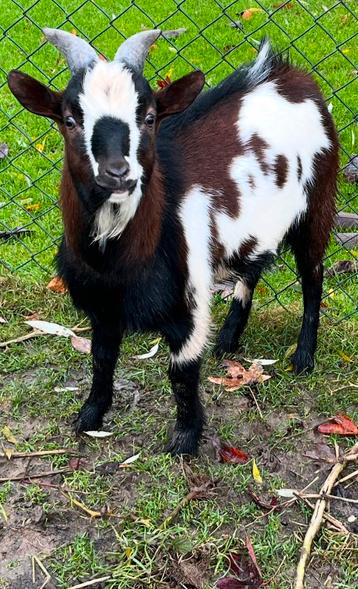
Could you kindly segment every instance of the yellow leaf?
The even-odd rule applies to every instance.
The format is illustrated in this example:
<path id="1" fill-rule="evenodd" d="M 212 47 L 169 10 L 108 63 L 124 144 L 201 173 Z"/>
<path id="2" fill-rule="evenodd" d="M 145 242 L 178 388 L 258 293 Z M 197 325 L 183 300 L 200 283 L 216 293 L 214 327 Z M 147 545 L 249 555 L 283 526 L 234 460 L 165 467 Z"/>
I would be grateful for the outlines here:
<path id="1" fill-rule="evenodd" d="M 341 50 L 343 51 L 342 52 L 345 54 L 349 54 L 351 51 L 351 49 L 349 48 L 345 48 Z"/>
<path id="2" fill-rule="evenodd" d="M 349 356 L 343 352 L 341 351 L 338 352 L 338 353 L 340 357 L 341 357 L 344 362 L 349 363 L 353 361 L 353 359 Z"/>
<path id="3" fill-rule="evenodd" d="M 257 466 L 255 459 L 253 459 L 252 470 L 253 477 L 256 483 L 261 484 L 262 484 L 263 480 L 259 469 Z"/>
<path id="4" fill-rule="evenodd" d="M 285 353 L 285 358 L 288 358 L 295 352 L 297 345 L 295 342 L 294 344 L 290 345 L 287 349 Z"/>
<path id="5" fill-rule="evenodd" d="M 71 29 L 71 34 L 75 35 L 76 37 L 77 35 L 77 33 L 76 29 L 72 28 L 74 29 Z"/>
<path id="6" fill-rule="evenodd" d="M 4 453 L 7 459 L 10 460 L 13 454 L 13 450 L 9 448 L 4 448 Z"/>
<path id="7" fill-rule="evenodd" d="M 30 204 L 25 207 L 27 211 L 31 212 L 35 212 L 35 211 L 39 210 L 41 205 L 38 203 L 32 203 L 34 204 Z"/>
<path id="8" fill-rule="evenodd" d="M 169 69 L 164 75 L 164 78 L 167 78 L 172 79 L 173 74 L 174 70 L 174 66 L 172 65 Z"/>
<path id="9" fill-rule="evenodd" d="M 132 548 L 128 547 L 125 549 L 125 553 L 127 557 L 127 558 L 131 558 L 133 552 Z"/>
<path id="10" fill-rule="evenodd" d="M 7 441 L 11 443 L 12 444 L 16 445 L 18 442 L 17 440 L 10 429 L 6 424 L 2 429 L 1 432 Z"/>
<path id="11" fill-rule="evenodd" d="M 39 143 L 35 145 L 36 150 L 40 152 L 41 154 L 44 150 L 45 146 L 46 145 Z"/>

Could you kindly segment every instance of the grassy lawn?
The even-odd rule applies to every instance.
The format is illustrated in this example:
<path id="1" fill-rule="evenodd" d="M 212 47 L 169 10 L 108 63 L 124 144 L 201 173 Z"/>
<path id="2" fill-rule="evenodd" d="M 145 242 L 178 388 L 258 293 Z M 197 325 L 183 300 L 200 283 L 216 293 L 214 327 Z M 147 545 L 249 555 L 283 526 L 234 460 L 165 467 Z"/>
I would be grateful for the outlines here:
<path id="1" fill-rule="evenodd" d="M 96 585 L 97 589 L 158 588 L 211 589 L 228 568 L 228 553 L 239 550 L 248 534 L 269 589 L 291 589 L 297 560 L 311 510 L 300 503 L 267 514 L 253 502 L 249 489 L 268 501 L 279 488 L 302 489 L 318 476 L 311 490 L 317 490 L 332 465 L 305 457 L 321 443 L 348 448 L 352 439 L 325 439 L 314 432 L 314 425 L 341 411 L 357 421 L 357 321 L 353 314 L 358 296 L 358 285 L 353 273 L 326 278 L 316 371 L 308 377 L 295 377 L 290 370 L 286 353 L 295 341 L 300 324 L 301 295 L 291 256 L 284 254 L 257 287 L 252 317 L 238 358 L 271 358 L 279 361 L 265 370 L 273 377 L 264 384 L 229 393 L 207 381 L 208 376 L 222 374 L 222 368 L 212 357 L 209 349 L 203 366 L 202 393 L 209 417 L 200 456 L 186 464 L 161 453 L 175 412 L 166 373 L 168 352 L 162 342 L 155 358 L 135 361 L 132 356 L 148 351 L 156 334 L 127 338 L 117 369 L 115 403 L 103 427 L 114 434 L 106 440 L 75 440 L 71 424 L 88 391 L 90 380 L 90 358 L 73 350 L 68 339 L 46 335 L 0 349 L 0 452 L 5 448 L 23 452 L 68 448 L 80 453 L 80 460 L 69 455 L 0 460 L 0 479 L 64 470 L 31 482 L 0 482 L 0 589 L 36 589 L 45 579 L 39 567 L 33 582 L 30 556 L 37 556 L 52 576 L 46 588 L 64 589 L 96 577 L 109 576 L 110 580 Z M 84 319 L 75 312 L 67 295 L 57 295 L 45 290 L 61 230 L 60 214 L 56 204 L 63 146 L 59 135 L 49 122 L 21 111 L 5 85 L 7 71 L 17 66 L 60 89 L 69 77 L 64 62 L 52 46 L 42 44 L 41 26 L 62 26 L 90 38 L 101 53 L 112 57 L 121 37 L 157 23 L 163 28 L 187 27 L 187 32 L 170 44 L 161 40 L 151 53 L 146 73 L 153 82 L 169 73 L 174 79 L 196 67 L 205 70 L 208 84 L 215 84 L 236 65 L 255 56 L 255 44 L 266 33 L 284 50 L 292 39 L 291 59 L 307 67 L 317 64 L 315 75 L 328 99 L 340 133 L 343 166 L 357 150 L 356 129 L 352 122 L 358 99 L 353 62 L 357 44 L 354 0 L 324 2 L 327 12 L 322 18 L 323 4 L 315 0 L 294 1 L 278 10 L 279 1 L 227 2 L 191 0 L 185 2 L 140 0 L 136 4 L 106 0 L 81 3 L 77 0 L 2 1 L 0 49 L 0 142 L 9 145 L 9 156 L 0 161 L 0 232 L 10 227 L 29 226 L 30 235 L 0 243 L 0 314 L 7 322 L 0 325 L 0 342 L 28 333 L 23 321 L 31 315 L 71 327 Z M 314 546 L 307 576 L 307 589 L 327 587 L 354 589 L 357 579 L 357 535 L 343 536 L 325 524 Z M 244 465 L 219 464 L 213 445 L 214 435 L 248 453 L 251 461 Z M 339 208 L 358 212 L 356 188 L 340 176 Z M 171 517 L 192 486 L 210 483 L 210 491 L 203 499 L 190 501 Z M 357 255 L 338 247 L 332 237 L 325 266 Z M 354 532 L 354 525 L 348 522 L 350 503 L 332 502 L 331 513 Z M 213 298 L 214 328 L 221 323 L 229 305 L 217 293 Z M 271 17 L 260 11 L 247 21 L 237 15 L 251 7 L 275 10 Z M 263 477 L 262 486 L 256 484 L 251 474 L 254 457 Z M 17 441 L 16 446 L 4 438 L 3 426 L 9 426 Z M 122 461 L 140 452 L 139 458 L 128 468 L 118 468 Z M 349 481 L 346 492 L 357 497 L 357 485 Z M 244 30 L 229 27 L 231 20 L 240 20 Z"/>

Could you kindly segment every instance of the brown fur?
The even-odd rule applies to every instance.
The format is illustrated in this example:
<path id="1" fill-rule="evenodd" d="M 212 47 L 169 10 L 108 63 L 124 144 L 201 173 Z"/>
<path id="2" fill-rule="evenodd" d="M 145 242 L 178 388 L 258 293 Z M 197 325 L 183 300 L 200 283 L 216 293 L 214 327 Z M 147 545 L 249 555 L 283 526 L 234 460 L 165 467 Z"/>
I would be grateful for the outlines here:
<path id="1" fill-rule="evenodd" d="M 262 138 L 260 138 L 256 133 L 252 135 L 251 139 L 247 142 L 245 147 L 251 149 L 254 153 L 262 171 L 264 174 L 268 174 L 270 170 L 270 167 L 266 161 L 265 156 L 265 152 L 269 147 L 268 143 Z"/>
<path id="2" fill-rule="evenodd" d="M 287 158 L 283 155 L 278 155 L 275 160 L 274 167 L 274 172 L 276 176 L 276 180 L 277 186 L 278 188 L 282 188 L 284 185 L 287 179 L 288 171 L 288 162 Z"/>
<path id="3" fill-rule="evenodd" d="M 183 166 L 185 170 L 185 190 L 189 190 L 193 185 L 198 184 L 212 193 L 214 197 L 214 204 L 217 211 L 225 211 L 231 218 L 239 215 L 239 198 L 238 189 L 234 181 L 230 178 L 228 164 L 232 158 L 243 153 L 243 147 L 239 142 L 236 124 L 238 118 L 240 103 L 238 96 L 233 96 L 228 100 L 218 105 L 215 111 L 215 116 L 209 115 L 193 123 L 189 131 L 185 129 L 183 133 L 179 135 L 178 140 L 183 159 Z M 218 146 L 218 137 L 220 137 L 220 145 Z"/>

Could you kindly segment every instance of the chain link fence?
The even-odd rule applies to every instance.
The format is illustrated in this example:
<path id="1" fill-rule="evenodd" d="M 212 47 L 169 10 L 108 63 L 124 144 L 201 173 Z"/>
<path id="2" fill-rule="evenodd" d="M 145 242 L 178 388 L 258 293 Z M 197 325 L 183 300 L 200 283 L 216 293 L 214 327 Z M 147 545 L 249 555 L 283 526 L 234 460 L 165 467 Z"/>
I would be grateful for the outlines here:
<path id="1" fill-rule="evenodd" d="M 0 29 L 0 271 L 21 273 L 38 280 L 54 272 L 52 262 L 61 234 L 61 218 L 57 200 L 62 161 L 62 142 L 56 127 L 48 121 L 25 112 L 14 99 L 7 87 L 6 77 L 11 68 L 21 69 L 59 90 L 65 86 L 69 76 L 64 60 L 54 48 L 45 42 L 41 29 L 46 26 L 62 28 L 89 40 L 99 53 L 111 58 L 124 38 L 144 28 L 181 29 L 178 38 L 160 39 L 150 52 L 145 72 L 154 87 L 165 78 L 175 79 L 195 68 L 205 71 L 207 86 L 214 85 L 240 64 L 255 57 L 260 39 L 267 34 L 279 51 L 288 51 L 292 61 L 311 71 L 323 90 L 339 131 L 341 142 L 341 165 L 338 201 L 339 218 L 325 259 L 326 277 L 322 310 L 336 322 L 357 312 L 358 287 L 357 282 L 357 174 L 358 170 L 350 160 L 358 150 L 356 142 L 358 92 L 357 87 L 358 17 L 356 0 L 337 1 L 329 0 L 254 1 L 202 0 L 96 0 L 1 0 Z M 256 304 L 265 305 L 277 302 L 286 307 L 299 299 L 300 286 L 292 256 L 282 251 L 273 270 L 266 274 L 257 289 Z"/>

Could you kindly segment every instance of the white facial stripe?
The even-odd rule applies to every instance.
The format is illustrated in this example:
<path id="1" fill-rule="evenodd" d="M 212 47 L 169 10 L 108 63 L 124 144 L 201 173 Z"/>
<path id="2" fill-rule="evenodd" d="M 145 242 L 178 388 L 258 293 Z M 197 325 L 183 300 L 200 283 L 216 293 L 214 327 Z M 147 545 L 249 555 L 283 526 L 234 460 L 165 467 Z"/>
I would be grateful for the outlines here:
<path id="1" fill-rule="evenodd" d="M 98 172 L 98 165 L 93 155 L 91 142 L 94 126 L 99 119 L 105 116 L 110 116 L 120 120 L 129 126 L 130 151 L 127 160 L 130 166 L 129 179 L 137 180 L 141 178 L 143 170 L 138 161 L 137 154 L 140 138 L 140 132 L 136 122 L 136 111 L 138 103 L 138 94 L 135 88 L 131 73 L 123 64 L 116 62 L 107 62 L 99 60 L 92 69 L 86 73 L 83 84 L 83 92 L 79 97 L 80 105 L 83 111 L 84 129 L 86 149 L 96 176 Z"/>
<path id="2" fill-rule="evenodd" d="M 130 167 L 128 180 L 137 180 L 137 186 L 131 194 L 126 193 L 120 194 L 113 193 L 96 214 L 93 230 L 94 241 L 99 241 L 103 245 L 107 239 L 119 237 L 135 214 L 142 196 L 141 185 L 141 178 L 144 170 L 138 161 L 137 154 L 140 141 L 140 132 L 136 120 L 136 111 L 138 103 L 138 95 L 136 91 L 131 72 L 123 64 L 116 62 L 107 62 L 99 60 L 93 68 L 86 73 L 83 84 L 83 92 L 79 97 L 80 104 L 83 111 L 84 130 L 86 149 L 91 162 L 94 174 L 98 175 L 98 164 L 93 156 L 91 143 L 94 126 L 99 119 L 106 116 L 111 116 L 127 124 L 129 128 L 129 154 L 126 159 Z"/>

